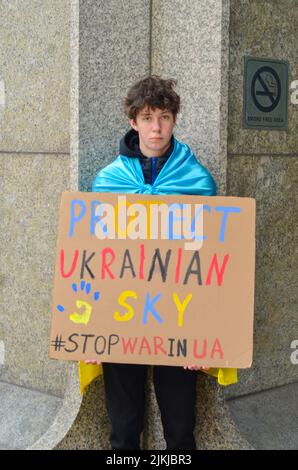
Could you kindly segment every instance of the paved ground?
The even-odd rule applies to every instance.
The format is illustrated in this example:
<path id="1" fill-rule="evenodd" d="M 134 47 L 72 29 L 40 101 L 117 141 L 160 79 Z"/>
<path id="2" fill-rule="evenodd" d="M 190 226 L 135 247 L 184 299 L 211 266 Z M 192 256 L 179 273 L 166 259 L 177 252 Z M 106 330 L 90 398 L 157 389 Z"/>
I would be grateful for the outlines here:
<path id="1" fill-rule="evenodd" d="M 228 402 L 232 415 L 242 434 L 256 449 L 271 450 L 279 449 L 282 450 L 289 450 L 298 449 L 298 383 L 294 383 L 262 392 L 241 397 L 229 400 Z"/>
<path id="2" fill-rule="evenodd" d="M 32 444 L 43 435 L 45 431 L 49 428 L 62 404 L 62 399 L 58 397 L 20 387 L 10 384 L 0 382 L 0 449 L 23 449 Z"/>

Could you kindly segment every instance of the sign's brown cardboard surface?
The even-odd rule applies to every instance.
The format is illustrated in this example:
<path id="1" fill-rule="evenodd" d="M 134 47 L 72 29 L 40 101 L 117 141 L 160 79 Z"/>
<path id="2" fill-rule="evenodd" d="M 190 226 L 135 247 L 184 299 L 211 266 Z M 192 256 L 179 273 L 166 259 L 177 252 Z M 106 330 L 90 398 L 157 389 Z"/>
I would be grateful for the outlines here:
<path id="1" fill-rule="evenodd" d="M 248 198 L 227 197 L 175 196 L 64 192 L 61 199 L 49 347 L 49 356 L 56 359 L 77 360 L 95 359 L 106 362 L 177 365 L 190 365 L 245 368 L 250 367 L 252 361 L 255 259 L 255 200 Z"/>

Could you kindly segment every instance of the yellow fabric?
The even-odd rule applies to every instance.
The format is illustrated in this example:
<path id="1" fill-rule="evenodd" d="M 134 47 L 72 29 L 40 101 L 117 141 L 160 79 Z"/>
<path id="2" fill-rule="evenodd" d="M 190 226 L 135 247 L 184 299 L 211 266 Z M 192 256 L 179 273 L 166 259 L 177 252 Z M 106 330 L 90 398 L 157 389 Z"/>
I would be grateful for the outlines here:
<path id="1" fill-rule="evenodd" d="M 207 371 L 202 371 L 216 378 L 219 384 L 225 386 L 231 385 L 237 383 L 238 381 L 237 369 L 233 368 L 212 368 Z"/>
<path id="2" fill-rule="evenodd" d="M 80 386 L 80 393 L 83 394 L 88 385 L 97 377 L 103 373 L 102 367 L 101 365 L 85 364 L 84 362 L 80 361 L 79 362 L 78 367 L 78 371 Z"/>
<path id="3" fill-rule="evenodd" d="M 78 369 L 80 385 L 80 393 L 83 394 L 88 385 L 97 377 L 103 373 L 102 366 L 100 365 L 85 364 L 84 362 L 80 361 L 79 364 Z M 212 368 L 209 370 L 204 372 L 211 376 L 215 377 L 220 385 L 227 386 L 232 384 L 237 383 L 237 369 L 231 368 Z"/>

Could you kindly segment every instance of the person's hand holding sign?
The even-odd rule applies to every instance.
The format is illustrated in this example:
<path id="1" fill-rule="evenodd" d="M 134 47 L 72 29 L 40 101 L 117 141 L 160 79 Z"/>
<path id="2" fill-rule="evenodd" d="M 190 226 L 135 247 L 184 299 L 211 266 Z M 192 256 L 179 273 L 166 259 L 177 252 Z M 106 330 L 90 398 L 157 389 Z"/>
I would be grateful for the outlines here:
<path id="1" fill-rule="evenodd" d="M 209 367 L 203 366 L 191 365 L 187 365 L 189 366 L 184 366 L 184 369 L 195 370 L 208 370 L 211 368 Z"/>

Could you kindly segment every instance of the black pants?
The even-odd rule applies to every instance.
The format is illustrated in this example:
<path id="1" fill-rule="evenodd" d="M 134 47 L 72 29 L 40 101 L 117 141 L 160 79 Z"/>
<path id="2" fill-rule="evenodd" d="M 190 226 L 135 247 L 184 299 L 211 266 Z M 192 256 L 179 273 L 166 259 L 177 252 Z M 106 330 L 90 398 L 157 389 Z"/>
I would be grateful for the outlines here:
<path id="1" fill-rule="evenodd" d="M 107 408 L 112 425 L 112 431 L 110 437 L 110 443 L 113 450 L 127 450 L 140 449 L 140 435 L 143 429 L 145 405 L 145 388 L 148 366 L 139 365 L 103 363 L 104 378 Z M 153 366 L 153 378 L 156 396 L 160 411 L 164 434 L 168 450 L 195 449 L 195 442 L 193 434 L 195 423 L 196 371 L 185 370 L 181 367 L 163 366 Z"/>

